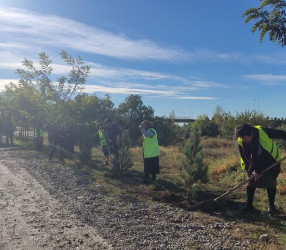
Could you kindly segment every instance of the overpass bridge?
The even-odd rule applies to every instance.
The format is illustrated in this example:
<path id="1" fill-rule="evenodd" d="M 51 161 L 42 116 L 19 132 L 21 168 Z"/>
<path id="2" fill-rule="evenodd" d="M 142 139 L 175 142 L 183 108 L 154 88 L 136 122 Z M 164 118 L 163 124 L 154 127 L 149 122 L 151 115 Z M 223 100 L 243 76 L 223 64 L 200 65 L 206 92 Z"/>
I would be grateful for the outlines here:
<path id="1" fill-rule="evenodd" d="M 192 119 L 191 117 L 176 117 L 172 118 L 165 118 L 170 120 L 171 119 L 176 123 L 188 123 L 196 121 L 194 120 L 196 119 Z"/>

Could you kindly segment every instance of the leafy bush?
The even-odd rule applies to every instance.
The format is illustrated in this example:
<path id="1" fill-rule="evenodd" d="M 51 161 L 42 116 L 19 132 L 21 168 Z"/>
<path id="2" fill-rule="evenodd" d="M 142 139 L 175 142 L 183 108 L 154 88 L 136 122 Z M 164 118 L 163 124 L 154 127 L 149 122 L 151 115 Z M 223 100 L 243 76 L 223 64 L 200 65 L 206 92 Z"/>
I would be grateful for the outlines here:
<path id="1" fill-rule="evenodd" d="M 199 116 L 191 125 L 191 129 L 200 131 L 202 136 L 210 136 L 217 137 L 215 136 L 219 135 L 219 126 L 215 122 L 211 120 L 205 115 L 201 116 Z"/>

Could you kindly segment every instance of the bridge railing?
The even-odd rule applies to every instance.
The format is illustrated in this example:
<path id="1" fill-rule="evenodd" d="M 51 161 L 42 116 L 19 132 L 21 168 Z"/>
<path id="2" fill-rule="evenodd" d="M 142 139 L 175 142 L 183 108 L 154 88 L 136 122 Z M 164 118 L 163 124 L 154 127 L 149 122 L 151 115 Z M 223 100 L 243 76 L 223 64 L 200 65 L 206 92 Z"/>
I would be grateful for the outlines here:
<path id="1" fill-rule="evenodd" d="M 171 119 L 175 121 L 173 122 L 182 123 L 187 123 L 195 121 L 196 120 L 190 117 L 176 117 L 174 118 L 165 118 L 167 119 Z"/>

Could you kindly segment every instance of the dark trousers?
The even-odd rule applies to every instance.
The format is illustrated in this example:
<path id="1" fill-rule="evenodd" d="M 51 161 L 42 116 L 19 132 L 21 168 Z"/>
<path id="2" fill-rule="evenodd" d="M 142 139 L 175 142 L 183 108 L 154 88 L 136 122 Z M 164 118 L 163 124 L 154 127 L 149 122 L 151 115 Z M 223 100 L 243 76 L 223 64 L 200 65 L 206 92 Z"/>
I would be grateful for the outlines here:
<path id="1" fill-rule="evenodd" d="M 51 145 L 50 155 L 49 156 L 49 160 L 51 160 L 53 156 L 53 155 L 57 148 L 59 148 L 60 152 L 60 161 L 63 162 L 64 158 L 64 156 L 63 145 L 59 145 L 59 147 L 53 144 L 54 145 Z"/>
<path id="2" fill-rule="evenodd" d="M 276 193 L 276 187 L 274 188 L 267 188 L 268 202 L 269 206 L 274 206 L 275 199 Z M 247 186 L 247 203 L 248 205 L 252 205 L 255 192 L 256 188 L 255 187 Z"/>

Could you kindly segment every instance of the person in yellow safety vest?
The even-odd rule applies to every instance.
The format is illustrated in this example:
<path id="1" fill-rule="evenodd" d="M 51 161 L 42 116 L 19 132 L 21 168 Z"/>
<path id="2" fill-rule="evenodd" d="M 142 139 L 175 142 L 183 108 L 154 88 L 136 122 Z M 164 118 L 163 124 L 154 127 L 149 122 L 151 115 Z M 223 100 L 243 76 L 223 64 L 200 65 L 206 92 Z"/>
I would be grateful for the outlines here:
<path id="1" fill-rule="evenodd" d="M 38 137 L 43 137 L 44 133 L 44 132 L 41 127 L 37 127 L 35 132 L 35 136 Z"/>
<path id="2" fill-rule="evenodd" d="M 109 165 L 109 149 L 107 143 L 107 135 L 103 125 L 102 124 L 98 124 L 98 132 L 100 144 L 102 147 L 102 151 L 104 155 L 105 159 L 104 165 Z"/>
<path id="3" fill-rule="evenodd" d="M 150 121 L 146 120 L 145 120 L 139 125 L 139 129 L 140 129 L 143 136 L 143 147 L 144 169 L 145 176 L 144 180 L 144 184 L 148 182 L 149 175 L 152 175 L 152 180 L 156 180 L 156 175 L 160 173 L 159 164 L 159 156 L 160 154 L 158 141 L 157 132 Z"/>
<path id="4" fill-rule="evenodd" d="M 243 124 L 235 127 L 235 135 L 237 139 L 241 161 L 241 167 L 247 171 L 248 176 L 254 176 L 254 179 L 248 183 L 247 190 L 247 200 L 246 205 L 242 208 L 242 212 L 250 212 L 253 208 L 253 199 L 256 188 L 266 188 L 268 196 L 268 213 L 273 214 L 277 212 L 276 208 L 274 204 L 276 194 L 277 178 L 281 170 L 280 163 L 262 175 L 262 171 L 272 164 L 280 160 L 281 158 L 281 154 L 276 144 L 271 138 L 276 139 L 286 139 L 286 132 L 281 130 L 272 129 L 259 126 L 252 126 L 248 124 Z"/>

